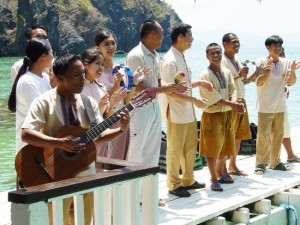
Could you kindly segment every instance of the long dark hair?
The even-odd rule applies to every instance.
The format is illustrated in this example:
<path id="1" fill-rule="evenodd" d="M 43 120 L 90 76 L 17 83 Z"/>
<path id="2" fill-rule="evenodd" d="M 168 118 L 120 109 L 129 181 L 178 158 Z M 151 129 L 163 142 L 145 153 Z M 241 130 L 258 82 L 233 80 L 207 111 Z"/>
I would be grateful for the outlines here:
<path id="1" fill-rule="evenodd" d="M 17 84 L 21 76 L 27 71 L 28 67 L 36 62 L 39 58 L 41 56 L 44 54 L 48 54 L 51 47 L 49 40 L 47 39 L 36 37 L 37 38 L 33 38 L 27 42 L 25 51 L 26 55 L 23 60 L 23 64 L 19 71 L 12 87 L 10 95 L 8 101 L 8 107 L 10 111 L 15 112 L 16 112 L 16 92 Z"/>

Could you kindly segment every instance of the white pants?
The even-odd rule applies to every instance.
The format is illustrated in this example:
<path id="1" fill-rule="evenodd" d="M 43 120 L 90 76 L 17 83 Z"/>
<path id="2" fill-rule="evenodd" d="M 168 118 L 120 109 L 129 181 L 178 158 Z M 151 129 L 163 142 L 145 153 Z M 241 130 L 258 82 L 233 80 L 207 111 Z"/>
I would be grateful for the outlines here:
<path id="1" fill-rule="evenodd" d="M 154 102 L 149 105 L 145 106 L 142 108 L 137 108 L 132 112 L 130 124 L 130 140 L 127 158 L 128 161 L 146 164 L 156 166 L 158 165 L 159 158 L 161 145 L 161 140 L 162 124 L 159 106 L 158 102 Z"/>

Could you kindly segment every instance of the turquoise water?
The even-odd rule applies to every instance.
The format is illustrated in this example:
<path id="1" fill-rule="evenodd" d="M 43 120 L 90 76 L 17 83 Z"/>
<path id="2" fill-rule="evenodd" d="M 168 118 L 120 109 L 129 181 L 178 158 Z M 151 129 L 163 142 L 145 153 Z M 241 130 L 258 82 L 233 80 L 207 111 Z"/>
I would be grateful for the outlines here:
<path id="1" fill-rule="evenodd" d="M 15 177 L 16 177 L 14 168 L 15 146 L 15 115 L 7 110 L 7 101 L 11 88 L 10 69 L 14 62 L 18 60 L 18 58 L 0 58 L 0 128 L 1 132 L 0 139 L 0 191 L 15 189 Z M 194 47 L 190 50 L 186 52 L 186 57 L 192 70 L 194 80 L 198 79 L 201 72 L 208 64 L 205 54 L 204 46 L 199 48 Z M 300 87 L 300 82 L 298 82 L 290 88 L 290 97 L 287 102 L 289 110 L 289 116 L 291 127 L 300 126 L 300 97 L 299 93 Z M 256 89 L 254 82 L 246 86 L 246 96 L 248 107 L 249 116 L 251 122 L 257 123 L 257 114 L 255 109 Z M 242 48 L 239 55 L 242 60 L 248 60 L 253 61 L 258 58 L 267 55 L 266 49 Z M 288 59 L 300 59 L 300 48 L 293 48 L 291 52 L 286 48 L 286 55 Z M 125 59 L 125 55 L 118 55 L 115 60 L 117 62 L 124 63 Z M 197 109 L 196 112 L 198 120 L 201 118 L 201 110 Z M 194 96 L 199 96 L 199 91 L 195 88 L 193 91 Z M 300 74 L 300 70 L 296 73 Z"/>

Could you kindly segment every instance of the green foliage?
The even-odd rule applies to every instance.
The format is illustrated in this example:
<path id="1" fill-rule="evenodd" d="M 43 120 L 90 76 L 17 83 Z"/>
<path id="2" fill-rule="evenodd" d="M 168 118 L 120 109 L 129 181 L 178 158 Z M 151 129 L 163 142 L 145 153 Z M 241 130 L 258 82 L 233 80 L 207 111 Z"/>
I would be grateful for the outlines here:
<path id="1" fill-rule="evenodd" d="M 63 1 L 64 0 L 54 0 L 54 4 L 55 2 L 62 11 L 67 11 L 67 9 Z"/>
<path id="2" fill-rule="evenodd" d="M 88 0 L 77 0 L 78 8 L 84 15 L 88 15 L 90 13 L 94 10 L 94 8 L 90 1 Z"/>
<path id="3" fill-rule="evenodd" d="M 124 1 L 124 10 L 129 10 L 133 9 L 137 7 L 137 1 L 135 0 L 126 0 L 128 1 Z"/>

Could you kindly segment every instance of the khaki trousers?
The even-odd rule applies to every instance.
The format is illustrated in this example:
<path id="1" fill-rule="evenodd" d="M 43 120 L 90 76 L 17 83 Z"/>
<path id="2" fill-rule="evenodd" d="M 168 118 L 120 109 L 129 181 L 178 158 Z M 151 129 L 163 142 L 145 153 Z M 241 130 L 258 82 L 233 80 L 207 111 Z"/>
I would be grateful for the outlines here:
<path id="1" fill-rule="evenodd" d="M 280 152 L 284 131 L 284 112 L 280 113 L 258 113 L 258 129 L 256 149 L 256 166 L 262 164 L 266 165 L 270 164 L 271 169 L 273 169 L 279 164 L 280 160 Z"/>
<path id="2" fill-rule="evenodd" d="M 94 207 L 94 199 L 93 192 L 88 193 L 84 194 L 83 198 L 84 202 L 84 217 L 85 225 L 91 225 L 93 215 Z M 74 218 L 73 201 L 73 197 L 71 197 L 63 200 L 63 224 L 66 225 L 74 225 L 75 223 Z M 52 208 L 52 202 L 48 203 L 49 225 L 53 225 Z"/>
<path id="3" fill-rule="evenodd" d="M 193 174 L 193 171 L 195 159 L 198 140 L 197 129 L 197 125 L 196 121 L 186 124 L 180 124 L 172 123 L 168 121 L 167 124 L 167 153 L 166 157 L 167 163 L 167 185 L 169 190 L 171 191 L 181 186 L 187 187 L 191 185 L 195 182 Z M 180 180 L 179 171 L 181 165 L 182 175 Z"/>

